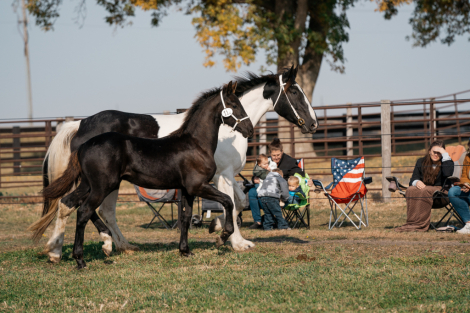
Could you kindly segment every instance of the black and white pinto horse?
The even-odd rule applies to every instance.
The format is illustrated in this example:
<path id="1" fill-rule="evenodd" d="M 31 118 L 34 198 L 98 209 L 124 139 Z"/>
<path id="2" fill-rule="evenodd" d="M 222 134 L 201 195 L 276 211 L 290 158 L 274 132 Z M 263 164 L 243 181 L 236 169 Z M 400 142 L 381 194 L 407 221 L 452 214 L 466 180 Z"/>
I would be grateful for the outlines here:
<path id="1" fill-rule="evenodd" d="M 234 230 L 232 218 L 233 205 L 232 198 L 209 185 L 216 171 L 214 156 L 217 147 L 218 135 L 221 124 L 225 123 L 241 133 L 245 138 L 253 136 L 253 126 L 239 100 L 235 95 L 236 85 L 231 82 L 226 86 L 206 92 L 191 106 L 181 127 L 170 135 L 159 139 L 149 139 L 129 136 L 114 132 L 105 133 L 92 138 L 80 146 L 76 152 L 72 153 L 68 166 L 63 175 L 43 190 L 44 200 L 52 200 L 63 197 L 73 186 L 77 180 L 81 180 L 78 187 L 70 194 L 61 199 L 59 205 L 66 210 L 72 210 L 78 207 L 77 214 L 77 224 L 72 257 L 76 259 L 79 270 L 86 266 L 83 257 L 83 246 L 85 226 L 95 211 L 110 193 L 119 189 L 121 181 L 125 180 L 142 187 L 154 189 L 182 189 L 183 207 L 179 217 L 182 226 L 179 250 L 184 257 L 192 255 L 188 245 L 188 231 L 190 224 L 194 197 L 198 196 L 221 203 L 229 214 L 223 231 L 217 242 L 218 247 L 226 242 Z"/>
<path id="2" fill-rule="evenodd" d="M 317 118 L 302 89 L 295 81 L 298 69 L 292 68 L 279 74 L 259 76 L 249 73 L 244 77 L 237 78 L 238 82 L 236 93 L 253 124 L 256 125 L 266 112 L 273 109 L 281 116 L 301 128 L 302 133 L 314 133 L 318 126 Z M 247 139 L 237 132 L 231 132 L 229 127 L 221 126 L 216 152 L 214 157 L 217 167 L 213 180 L 219 190 L 230 196 L 234 201 L 236 209 L 233 213 L 235 219 L 239 212 L 244 208 L 245 198 L 243 191 L 236 182 L 235 177 L 245 167 L 248 144 Z M 98 125 L 109 119 L 115 111 L 106 111 L 84 120 L 64 123 L 61 129 L 55 137 L 50 146 L 46 156 L 43 169 L 46 179 L 44 187 L 62 174 L 67 166 L 72 147 L 78 146 L 73 142 L 83 142 L 83 138 L 88 139 L 99 134 L 102 127 L 109 127 L 107 131 L 120 131 L 121 127 L 113 123 L 111 127 Z M 115 210 L 118 191 L 114 191 L 102 203 L 99 212 L 101 217 L 112 234 L 112 238 L 104 232 L 100 232 L 101 237 L 104 241 L 103 249 L 110 252 L 113 239 L 117 250 L 123 252 L 131 252 L 139 249 L 128 243 L 116 223 Z M 59 210 L 53 234 L 47 243 L 45 249 L 51 262 L 60 262 L 66 222 L 72 211 L 59 209 L 57 203 L 52 202 L 43 213 Z M 160 126 L 159 136 L 166 136 L 182 125 L 187 113 L 173 115 L 159 115 L 151 116 L 159 123 L 152 128 Z M 229 239 L 235 251 L 242 251 L 255 246 L 253 242 L 243 239 L 237 224 L 235 230 Z M 225 214 L 212 222 L 211 229 L 222 230 Z M 133 124 L 134 128 L 127 127 L 129 131 L 137 127 L 138 119 L 126 120 L 125 117 L 120 119 L 125 125 Z M 40 239 L 44 229 L 33 228 Z M 96 124 L 96 128 L 86 126 L 86 131 L 83 131 L 83 124 L 91 125 Z M 141 137 L 149 137 L 153 134 L 150 130 L 148 134 L 142 134 Z M 91 118 L 95 119 L 93 123 L 84 122 Z M 145 126 L 141 131 L 145 133 Z M 94 221 L 99 222 L 95 216 Z M 146 127 L 151 130 L 152 126 Z"/>

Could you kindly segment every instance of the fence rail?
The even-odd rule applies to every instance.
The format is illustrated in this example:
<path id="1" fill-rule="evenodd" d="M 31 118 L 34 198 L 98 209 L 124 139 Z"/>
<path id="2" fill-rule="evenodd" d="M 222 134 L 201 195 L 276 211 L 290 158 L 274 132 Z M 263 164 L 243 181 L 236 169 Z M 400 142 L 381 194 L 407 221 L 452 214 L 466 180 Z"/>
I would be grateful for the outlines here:
<path id="1" fill-rule="evenodd" d="M 253 162 L 259 153 L 266 151 L 266 147 L 275 136 L 280 138 L 287 153 L 292 156 L 305 158 L 307 165 L 307 172 L 317 175 L 331 175 L 328 168 L 318 168 L 313 162 L 329 161 L 332 157 L 345 158 L 354 158 L 361 155 L 367 159 L 382 157 L 381 109 L 382 103 L 349 104 L 315 107 L 320 125 L 316 133 L 308 136 L 302 135 L 294 125 L 285 123 L 280 119 L 268 119 L 255 126 L 255 135 L 248 144 L 247 162 Z M 427 148 L 430 142 L 436 139 L 444 140 L 448 143 L 465 143 L 470 135 L 470 99 L 456 99 L 460 93 L 446 96 L 452 99 L 415 99 L 411 101 L 390 101 L 390 133 L 392 157 L 422 155 L 422 149 Z M 27 120 L 0 120 L 0 201 L 22 196 L 2 195 L 2 192 L 10 194 L 19 188 L 31 188 L 31 192 L 38 191 L 42 185 L 42 164 L 45 154 L 61 123 L 82 118 L 68 118 L 40 119 L 31 121 Z M 412 172 L 412 167 L 401 168 L 392 164 L 392 174 L 404 174 Z M 367 170 L 369 174 L 382 174 L 381 168 Z M 244 169 L 244 174 L 251 173 L 252 163 Z"/>

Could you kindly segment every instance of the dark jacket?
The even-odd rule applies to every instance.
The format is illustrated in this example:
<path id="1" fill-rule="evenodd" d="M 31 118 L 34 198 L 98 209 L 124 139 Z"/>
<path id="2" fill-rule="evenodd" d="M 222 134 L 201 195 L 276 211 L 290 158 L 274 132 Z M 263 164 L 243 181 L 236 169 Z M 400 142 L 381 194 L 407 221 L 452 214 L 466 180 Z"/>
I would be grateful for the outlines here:
<path id="1" fill-rule="evenodd" d="M 265 169 L 260 167 L 260 166 L 256 164 L 253 170 L 253 175 L 260 178 L 260 179 L 264 180 L 269 172 L 269 171 Z"/>
<path id="2" fill-rule="evenodd" d="M 454 167 L 454 162 L 451 160 L 446 161 L 442 162 L 440 171 L 434 183 L 434 186 L 443 186 L 446 179 L 448 177 L 453 175 Z M 424 168 L 422 168 L 422 164 L 424 160 L 424 156 L 423 158 L 418 159 L 413 172 L 409 185 L 412 186 L 413 181 L 417 180 L 422 181 L 423 181 L 423 172 Z"/>
<path id="3" fill-rule="evenodd" d="M 295 159 L 288 155 L 284 153 L 277 167 L 283 171 L 283 178 L 287 180 L 291 175 L 292 177 L 295 173 L 299 173 L 302 177 L 305 177 L 305 174 L 303 170 L 299 167 L 298 167 L 296 159 Z"/>

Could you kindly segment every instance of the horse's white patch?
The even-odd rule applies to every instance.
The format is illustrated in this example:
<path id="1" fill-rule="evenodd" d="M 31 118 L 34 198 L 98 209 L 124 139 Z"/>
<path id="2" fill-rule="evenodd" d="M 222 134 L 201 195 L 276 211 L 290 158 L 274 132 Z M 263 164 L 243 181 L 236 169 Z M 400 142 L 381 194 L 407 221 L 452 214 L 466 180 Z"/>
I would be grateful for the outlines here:
<path id="1" fill-rule="evenodd" d="M 110 256 L 112 251 L 112 237 L 105 233 L 101 232 L 100 235 L 100 236 L 104 243 L 102 247 L 102 249 L 107 256 Z"/>

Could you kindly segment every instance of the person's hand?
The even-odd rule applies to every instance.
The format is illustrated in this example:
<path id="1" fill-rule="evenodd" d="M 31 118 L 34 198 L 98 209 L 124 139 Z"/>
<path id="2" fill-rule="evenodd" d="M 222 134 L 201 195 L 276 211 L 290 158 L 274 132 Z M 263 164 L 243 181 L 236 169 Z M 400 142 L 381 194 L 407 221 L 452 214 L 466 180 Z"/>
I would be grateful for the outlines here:
<path id="1" fill-rule="evenodd" d="M 445 153 L 447 153 L 445 149 L 441 147 L 440 147 L 437 149 L 435 150 L 440 153 L 442 155 Z"/>
<path id="2" fill-rule="evenodd" d="M 461 192 L 468 193 L 470 190 L 468 187 L 461 187 Z"/>
<path id="3" fill-rule="evenodd" d="M 418 189 L 422 189 L 426 187 L 426 186 L 422 181 L 418 181 L 416 185 L 416 186 Z"/>
<path id="4" fill-rule="evenodd" d="M 307 183 L 309 187 L 313 187 L 314 185 L 312 180 L 310 178 Z"/>

